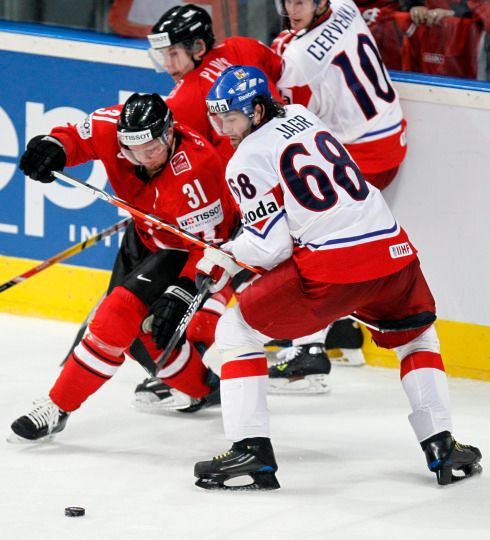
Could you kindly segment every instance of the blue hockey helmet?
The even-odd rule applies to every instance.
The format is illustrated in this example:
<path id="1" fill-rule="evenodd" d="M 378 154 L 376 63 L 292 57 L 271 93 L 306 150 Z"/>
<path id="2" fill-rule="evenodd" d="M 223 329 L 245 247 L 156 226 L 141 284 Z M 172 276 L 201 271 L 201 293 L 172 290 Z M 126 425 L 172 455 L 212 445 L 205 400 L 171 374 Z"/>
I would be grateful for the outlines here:
<path id="1" fill-rule="evenodd" d="M 272 100 L 266 75 L 258 68 L 251 66 L 234 65 L 223 71 L 212 87 L 207 96 L 206 101 L 208 111 L 213 114 L 225 113 L 231 111 L 240 111 L 249 118 L 253 118 L 253 100 L 260 95 Z"/>

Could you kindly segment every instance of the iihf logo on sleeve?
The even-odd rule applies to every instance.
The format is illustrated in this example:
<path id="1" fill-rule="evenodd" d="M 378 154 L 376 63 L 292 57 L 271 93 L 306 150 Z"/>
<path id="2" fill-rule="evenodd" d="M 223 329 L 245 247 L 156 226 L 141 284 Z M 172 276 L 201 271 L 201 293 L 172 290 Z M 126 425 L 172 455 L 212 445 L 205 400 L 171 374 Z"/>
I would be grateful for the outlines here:
<path id="1" fill-rule="evenodd" d="M 409 243 L 405 241 L 405 243 L 393 245 L 389 246 L 389 247 L 391 258 L 398 258 L 410 255 L 413 253 L 412 249 Z"/>

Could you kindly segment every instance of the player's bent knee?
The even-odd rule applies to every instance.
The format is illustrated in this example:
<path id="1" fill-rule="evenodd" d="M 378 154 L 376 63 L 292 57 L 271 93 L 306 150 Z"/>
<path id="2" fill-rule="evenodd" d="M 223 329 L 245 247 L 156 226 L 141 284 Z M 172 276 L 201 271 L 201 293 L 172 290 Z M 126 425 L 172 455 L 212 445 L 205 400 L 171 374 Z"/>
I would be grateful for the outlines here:
<path id="1" fill-rule="evenodd" d="M 427 330 L 406 344 L 398 347 L 394 349 L 399 359 L 402 360 L 413 353 L 425 351 L 427 352 L 440 353 L 440 343 L 434 325 L 431 325 Z"/>
<path id="2" fill-rule="evenodd" d="M 222 352 L 232 350 L 238 347 L 244 346 L 249 347 L 256 351 L 262 347 L 262 341 L 256 336 L 256 332 L 246 323 L 242 316 L 238 304 L 232 308 L 227 310 L 220 319 L 216 328 L 215 339 L 215 343 L 218 350 Z"/>
<path id="3" fill-rule="evenodd" d="M 128 347 L 139 332 L 140 326 L 142 321 L 148 312 L 148 306 L 130 291 L 122 287 L 116 287 L 104 300 L 97 310 L 96 314 L 89 326 L 90 332 L 108 344 Z"/>

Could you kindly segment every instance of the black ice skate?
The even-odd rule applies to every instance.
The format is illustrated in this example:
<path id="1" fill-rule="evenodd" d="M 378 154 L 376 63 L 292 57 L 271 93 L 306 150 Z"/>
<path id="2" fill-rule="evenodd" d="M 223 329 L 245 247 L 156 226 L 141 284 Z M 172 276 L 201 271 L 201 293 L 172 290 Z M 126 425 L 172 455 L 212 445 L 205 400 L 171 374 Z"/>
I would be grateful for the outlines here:
<path id="1" fill-rule="evenodd" d="M 273 490 L 281 488 L 275 476 L 277 467 L 270 439 L 266 438 L 250 438 L 234 443 L 229 451 L 215 457 L 210 461 L 204 461 L 196 463 L 193 475 L 199 479 L 195 482 L 196 486 L 206 489 L 237 490 Z M 225 485 L 227 481 L 235 478 L 249 476 L 253 482 L 239 485 Z"/>
<path id="2" fill-rule="evenodd" d="M 360 327 L 358 323 L 348 318 L 344 318 L 334 322 L 327 333 L 325 344 L 329 358 L 333 364 L 337 365 L 358 367 L 365 365 L 365 359 L 361 348 L 363 344 L 364 338 Z"/>
<path id="3" fill-rule="evenodd" d="M 16 436 L 8 438 L 11 442 L 20 441 L 44 441 L 52 439 L 54 435 L 64 429 L 69 415 L 69 413 L 63 411 L 48 398 L 41 398 L 33 403 L 35 408 L 32 411 L 16 420 L 12 423 L 11 428 Z"/>
<path id="4" fill-rule="evenodd" d="M 182 407 L 188 407 L 191 402 L 191 397 L 169 386 L 160 379 L 156 377 L 147 378 L 141 383 L 137 385 L 132 406 L 139 411 L 149 413 L 158 413 L 178 410 Z"/>
<path id="5" fill-rule="evenodd" d="M 302 393 L 309 394 L 324 393 L 329 391 L 327 380 L 327 376 L 330 372 L 332 366 L 322 343 L 313 343 L 308 345 L 294 346 L 290 347 L 281 351 L 277 354 L 277 358 L 285 358 L 282 361 L 275 364 L 269 368 L 269 393 L 276 394 Z"/>
<path id="6" fill-rule="evenodd" d="M 482 472 L 482 468 L 479 462 L 482 456 L 480 450 L 474 446 L 459 444 L 447 430 L 420 443 L 425 453 L 429 469 L 436 473 L 438 484 L 443 485 L 447 485 L 453 483 Z M 457 471 L 463 474 L 454 475 L 452 471 Z"/>
<path id="7" fill-rule="evenodd" d="M 209 369 L 207 382 L 211 389 L 210 394 L 202 398 L 194 398 L 176 389 L 171 387 L 158 378 L 154 377 L 146 379 L 136 387 L 133 405 L 138 411 L 150 413 L 159 413 L 171 411 L 188 412 L 194 412 L 202 408 L 218 404 L 220 405 L 219 378 Z"/>

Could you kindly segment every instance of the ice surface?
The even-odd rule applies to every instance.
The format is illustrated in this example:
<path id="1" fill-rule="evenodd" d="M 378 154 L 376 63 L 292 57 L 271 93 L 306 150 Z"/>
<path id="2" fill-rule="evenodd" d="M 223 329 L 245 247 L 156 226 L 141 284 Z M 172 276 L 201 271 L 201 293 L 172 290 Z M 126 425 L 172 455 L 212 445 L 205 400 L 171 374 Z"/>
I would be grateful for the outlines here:
<path id="1" fill-rule="evenodd" d="M 231 444 L 224 440 L 219 409 L 204 410 L 193 415 L 169 414 L 164 416 L 140 414 L 130 408 L 134 388 L 145 376 L 143 369 L 127 361 L 115 377 L 70 417 L 66 428 L 51 444 L 7 444 L 10 422 L 31 409 L 31 401 L 46 394 L 57 376 L 59 363 L 75 335 L 78 325 L 0 314 L 0 416 L 3 436 L 0 444 L 0 535 L 5 540 L 113 540 L 158 540 L 353 539 L 450 540 L 466 536 L 475 540 L 490 538 L 490 479 L 484 475 L 446 488 L 438 487 L 406 419 L 409 409 L 395 369 L 335 367 L 331 375 L 331 394 L 319 396 L 270 396 L 269 403 L 272 414 L 273 441 L 279 465 L 278 478 L 283 488 L 277 492 L 249 493 L 209 493 L 194 487 L 193 464 L 228 449 Z M 490 384 L 462 379 L 450 379 L 455 434 L 461 442 L 479 446 L 485 458 L 490 454 Z M 85 506 L 85 517 L 64 517 L 65 506 Z"/>

